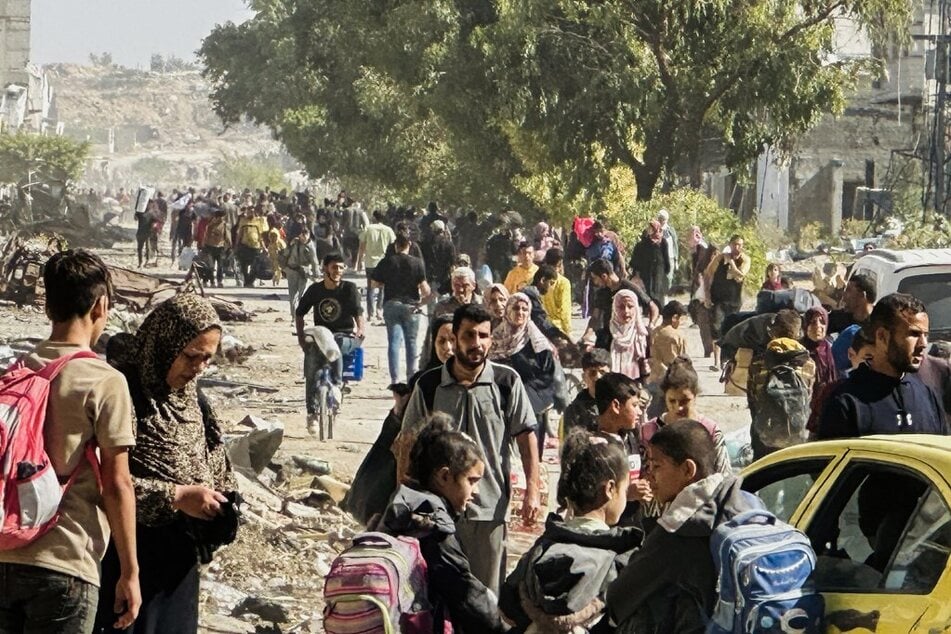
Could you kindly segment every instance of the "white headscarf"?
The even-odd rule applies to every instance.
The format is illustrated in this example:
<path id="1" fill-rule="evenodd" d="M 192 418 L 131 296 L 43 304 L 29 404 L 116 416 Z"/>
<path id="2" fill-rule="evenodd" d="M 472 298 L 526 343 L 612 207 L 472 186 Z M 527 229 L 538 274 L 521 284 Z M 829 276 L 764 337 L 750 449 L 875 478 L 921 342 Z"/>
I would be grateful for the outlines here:
<path id="1" fill-rule="evenodd" d="M 489 353 L 489 358 L 493 360 L 507 359 L 522 349 L 527 343 L 531 344 L 535 353 L 551 349 L 551 345 L 529 316 L 524 325 L 516 326 L 509 320 L 509 314 L 512 307 L 519 303 L 525 303 L 531 312 L 531 302 L 528 296 L 522 293 L 515 293 L 508 298 L 505 310 L 505 317 L 493 331 L 492 336 L 492 343 Z"/>

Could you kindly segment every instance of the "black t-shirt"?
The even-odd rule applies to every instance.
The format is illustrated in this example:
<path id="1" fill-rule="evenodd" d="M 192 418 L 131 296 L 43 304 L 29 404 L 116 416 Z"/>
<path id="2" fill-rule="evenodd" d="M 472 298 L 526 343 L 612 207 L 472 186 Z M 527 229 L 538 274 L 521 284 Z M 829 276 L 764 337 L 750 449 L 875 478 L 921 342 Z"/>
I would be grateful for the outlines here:
<path id="1" fill-rule="evenodd" d="M 384 301 L 399 301 L 405 303 L 416 303 L 420 302 L 419 286 L 426 278 L 424 265 L 422 259 L 403 253 L 398 253 L 384 257 L 373 271 L 372 280 L 384 284 Z"/>
<path id="2" fill-rule="evenodd" d="M 315 325 L 323 326 L 335 333 L 352 333 L 355 326 L 355 319 L 363 313 L 359 290 L 353 282 L 343 281 L 336 289 L 327 289 L 322 280 L 313 284 L 306 290 L 297 307 L 296 313 L 298 317 L 305 317 L 310 310 L 314 308 L 314 321 Z"/>

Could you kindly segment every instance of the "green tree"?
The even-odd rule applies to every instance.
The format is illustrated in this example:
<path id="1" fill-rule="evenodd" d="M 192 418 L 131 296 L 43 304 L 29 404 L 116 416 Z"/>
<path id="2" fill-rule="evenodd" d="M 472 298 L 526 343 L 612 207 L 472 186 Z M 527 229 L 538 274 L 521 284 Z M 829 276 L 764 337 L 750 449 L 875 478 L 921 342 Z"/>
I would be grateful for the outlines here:
<path id="1" fill-rule="evenodd" d="M 42 182 L 59 182 L 64 183 L 78 179 L 84 171 L 84 166 L 89 150 L 89 144 L 60 136 L 47 136 L 23 132 L 0 136 L 0 181 L 15 183 Z"/>
<path id="2" fill-rule="evenodd" d="M 288 187 L 288 183 L 285 177 L 279 160 L 263 156 L 245 157 L 234 155 L 223 155 L 213 166 L 215 183 L 223 187 L 234 189 L 239 191 L 245 188 L 260 189 L 268 188 L 277 191 Z"/>
<path id="3" fill-rule="evenodd" d="M 545 205 L 561 199 L 572 210 L 598 210 L 617 167 L 634 173 L 637 198 L 649 199 L 661 177 L 682 174 L 697 182 L 705 140 L 722 144 L 730 166 L 744 165 L 767 144 L 784 151 L 825 112 L 841 112 L 847 91 L 864 63 L 834 58 L 835 18 L 851 16 L 878 42 L 904 30 L 911 9 L 907 0 L 368 0 L 362 2 L 254 0 L 255 17 L 244 24 L 219 26 L 206 38 L 199 55 L 214 86 L 212 97 L 217 112 L 227 124 L 246 117 L 269 126 L 313 176 L 329 175 L 407 197 L 437 196 L 445 200 Z"/>

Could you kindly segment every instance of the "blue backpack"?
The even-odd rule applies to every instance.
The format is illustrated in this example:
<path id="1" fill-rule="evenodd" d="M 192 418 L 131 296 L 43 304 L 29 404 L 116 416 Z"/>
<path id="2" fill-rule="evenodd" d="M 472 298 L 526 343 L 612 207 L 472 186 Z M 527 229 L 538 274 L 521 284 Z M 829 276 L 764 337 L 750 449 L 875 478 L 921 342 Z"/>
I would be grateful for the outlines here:
<path id="1" fill-rule="evenodd" d="M 712 620 L 707 629 L 708 634 L 745 633 L 769 633 L 796 632 L 806 634 L 823 632 L 824 598 L 816 591 L 813 581 L 816 556 L 809 540 L 802 532 L 779 520 L 769 511 L 758 509 L 741 513 L 716 527 L 710 542 L 713 559 L 719 573 L 717 588 L 718 598 Z"/>

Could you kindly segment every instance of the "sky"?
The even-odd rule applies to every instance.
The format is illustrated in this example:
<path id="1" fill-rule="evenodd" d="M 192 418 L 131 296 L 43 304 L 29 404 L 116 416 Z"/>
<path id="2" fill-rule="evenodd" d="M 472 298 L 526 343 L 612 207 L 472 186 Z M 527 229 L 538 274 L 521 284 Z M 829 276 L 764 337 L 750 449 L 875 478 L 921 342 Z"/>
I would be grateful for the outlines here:
<path id="1" fill-rule="evenodd" d="M 130 67 L 148 68 L 152 53 L 171 54 L 191 61 L 203 38 L 217 24 L 232 21 L 240 23 L 253 15 L 243 0 L 32 0 L 32 62 L 38 64 L 62 62 L 88 63 L 90 53 L 111 52 L 114 63 Z"/>

